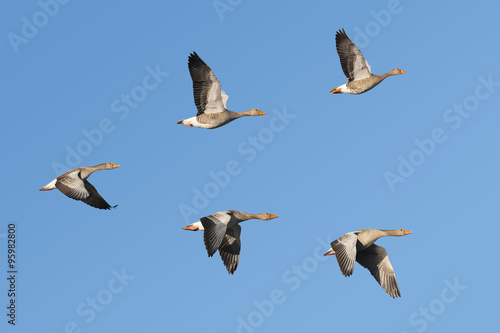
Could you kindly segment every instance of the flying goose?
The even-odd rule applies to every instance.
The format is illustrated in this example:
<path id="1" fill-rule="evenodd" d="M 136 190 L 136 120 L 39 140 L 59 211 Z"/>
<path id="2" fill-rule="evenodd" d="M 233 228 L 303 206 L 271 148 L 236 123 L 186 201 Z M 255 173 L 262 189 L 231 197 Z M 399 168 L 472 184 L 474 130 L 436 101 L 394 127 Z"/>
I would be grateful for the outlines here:
<path id="1" fill-rule="evenodd" d="M 109 209 L 117 207 L 115 206 L 110 206 L 99 194 L 93 185 L 88 182 L 87 179 L 92 173 L 98 170 L 105 170 L 117 168 L 119 165 L 112 163 L 105 163 L 90 167 L 79 167 L 71 170 L 61 175 L 39 190 L 44 191 L 55 189 L 59 189 L 64 194 L 70 198 L 81 201 L 93 207 L 100 209 Z"/>
<path id="2" fill-rule="evenodd" d="M 354 43 L 349 38 L 343 29 L 337 32 L 335 37 L 337 53 L 338 53 L 343 71 L 348 80 L 348 83 L 335 88 L 330 91 L 332 94 L 339 93 L 360 94 L 370 90 L 380 83 L 389 76 L 402 74 L 408 72 L 397 68 L 392 70 L 382 75 L 375 75 L 371 73 L 371 68 L 368 63 Z"/>
<path id="3" fill-rule="evenodd" d="M 222 260 L 229 274 L 233 274 L 238 265 L 241 244 L 240 237 L 241 231 L 240 222 L 252 219 L 269 220 L 279 217 L 270 213 L 254 214 L 249 214 L 234 210 L 225 210 L 227 211 L 218 212 L 202 218 L 198 221 L 181 229 L 186 230 L 190 230 L 195 231 L 199 230 L 204 231 L 204 241 L 209 257 L 212 257 L 217 250 L 218 250 Z"/>
<path id="4" fill-rule="evenodd" d="M 187 127 L 196 127 L 210 129 L 217 128 L 243 116 L 254 116 L 265 115 L 265 113 L 257 109 L 252 109 L 241 112 L 234 112 L 226 109 L 226 104 L 229 97 L 225 92 L 221 90 L 221 85 L 214 73 L 206 63 L 194 52 L 188 57 L 188 65 L 193 84 L 193 91 L 195 103 L 198 111 L 197 116 L 176 122 Z"/>
<path id="5" fill-rule="evenodd" d="M 323 255 L 336 255 L 341 271 L 344 276 L 350 276 L 353 272 L 355 260 L 364 267 L 368 269 L 372 275 L 386 292 L 392 297 L 401 297 L 393 268 L 390 262 L 386 251 L 383 247 L 375 245 L 374 242 L 381 237 L 386 236 L 404 236 L 413 232 L 402 229 L 392 230 L 366 229 L 362 229 L 357 231 L 347 233 L 331 243 L 331 249 Z"/>

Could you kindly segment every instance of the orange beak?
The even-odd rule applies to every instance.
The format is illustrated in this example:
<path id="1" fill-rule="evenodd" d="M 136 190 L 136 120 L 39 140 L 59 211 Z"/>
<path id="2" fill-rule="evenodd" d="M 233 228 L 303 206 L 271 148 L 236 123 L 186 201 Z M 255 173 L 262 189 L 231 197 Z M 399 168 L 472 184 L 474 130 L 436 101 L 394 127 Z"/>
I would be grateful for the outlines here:
<path id="1" fill-rule="evenodd" d="M 279 216 L 271 214 L 271 219 L 278 218 Z"/>
<path id="2" fill-rule="evenodd" d="M 266 113 L 262 111 L 259 110 L 259 115 L 266 115 Z"/>
<path id="3" fill-rule="evenodd" d="M 413 232 L 411 231 L 404 230 L 405 235 L 410 234 Z"/>
<path id="4" fill-rule="evenodd" d="M 407 73 L 407 71 L 405 70 L 401 70 L 401 74 Z"/>
<path id="5" fill-rule="evenodd" d="M 115 164 L 113 163 L 113 168 L 117 168 L 121 166 L 117 164 Z"/>
<path id="6" fill-rule="evenodd" d="M 335 255 L 335 251 L 332 249 L 329 250 L 322 255 L 324 256 L 331 255 Z"/>

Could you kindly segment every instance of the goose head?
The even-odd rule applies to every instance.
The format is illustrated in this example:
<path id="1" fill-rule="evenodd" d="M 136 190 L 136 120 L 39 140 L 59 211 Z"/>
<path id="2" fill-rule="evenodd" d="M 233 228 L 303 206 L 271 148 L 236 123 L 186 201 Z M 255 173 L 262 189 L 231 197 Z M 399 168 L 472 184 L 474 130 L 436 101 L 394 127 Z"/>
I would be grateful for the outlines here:
<path id="1" fill-rule="evenodd" d="M 266 115 L 266 113 L 258 109 L 254 109 L 256 108 L 252 109 L 251 109 L 245 112 L 247 114 L 245 115 L 251 116 L 255 116 Z"/>
<path id="2" fill-rule="evenodd" d="M 278 216 L 273 214 L 267 213 L 263 213 L 262 215 L 261 213 L 260 219 L 263 220 L 269 220 L 274 219 L 280 217 Z"/>
<path id="3" fill-rule="evenodd" d="M 406 70 L 398 69 L 400 68 L 396 68 L 387 73 L 389 75 L 398 75 L 403 74 L 407 72 Z"/>
<path id="4" fill-rule="evenodd" d="M 107 169 L 112 169 L 120 167 L 120 165 L 113 163 L 104 163 L 104 168 Z"/>

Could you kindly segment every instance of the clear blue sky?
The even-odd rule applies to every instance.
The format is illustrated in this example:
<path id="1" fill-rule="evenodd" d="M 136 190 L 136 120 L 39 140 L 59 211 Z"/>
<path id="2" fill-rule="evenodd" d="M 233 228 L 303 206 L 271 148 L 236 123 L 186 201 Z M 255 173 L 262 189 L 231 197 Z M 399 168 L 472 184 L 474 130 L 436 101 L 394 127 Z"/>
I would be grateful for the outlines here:
<path id="1" fill-rule="evenodd" d="M 0 14 L 3 62 L 2 71 L 1 171 L 2 177 L 0 236 L 0 328 L 7 332 L 321 332 L 464 332 L 494 330 L 499 295 L 497 257 L 499 225 L 499 155 L 500 47 L 498 43 L 498 3 L 459 1 L 447 4 L 424 1 L 291 2 L 239 1 L 213 1 L 180 2 L 146 1 L 122 2 L 74 1 L 64 4 L 45 0 L 6 4 Z M 378 240 L 378 244 L 387 248 L 403 298 L 391 299 L 364 268 L 356 265 L 353 277 L 343 277 L 334 257 L 319 257 L 335 238 L 360 228 L 409 229 L 413 235 Z M 229 110 L 262 109 L 268 115 L 241 119 L 213 131 L 175 125 L 176 121 L 196 115 L 186 57 L 194 50 L 212 67 L 229 97 Z M 180 230 L 184 226 L 214 212 L 229 209 L 280 215 L 279 220 L 243 222 L 240 265 L 234 275 L 228 275 L 218 255 L 208 259 L 201 233 Z M 346 82 L 335 50 L 334 33 L 342 27 L 358 44 L 376 74 L 400 67 L 409 73 L 390 78 L 365 95 L 330 95 L 329 90 Z M 66 197 L 57 191 L 39 192 L 39 188 L 72 167 L 94 165 L 107 161 L 122 165 L 117 170 L 96 172 L 89 179 L 109 203 L 119 207 L 103 212 Z M 16 328 L 7 323 L 7 224 L 16 223 L 18 256 Z"/>

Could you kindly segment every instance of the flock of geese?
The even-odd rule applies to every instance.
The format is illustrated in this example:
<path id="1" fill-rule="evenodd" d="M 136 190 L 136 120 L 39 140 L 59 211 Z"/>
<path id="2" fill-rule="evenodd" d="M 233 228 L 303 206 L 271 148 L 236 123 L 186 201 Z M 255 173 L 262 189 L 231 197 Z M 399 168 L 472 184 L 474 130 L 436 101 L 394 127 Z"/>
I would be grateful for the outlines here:
<path id="1" fill-rule="evenodd" d="M 353 272 L 355 262 L 368 269 L 372 275 L 384 290 L 393 298 L 401 296 L 392 265 L 384 248 L 373 243 L 381 237 L 388 236 L 404 236 L 412 232 L 402 229 L 392 230 L 363 229 L 347 233 L 331 243 L 331 248 L 324 255 L 335 255 L 343 276 L 350 276 Z M 223 126 L 241 117 L 266 115 L 256 108 L 240 112 L 229 111 L 227 105 L 228 95 L 221 89 L 221 85 L 211 68 L 194 52 L 188 56 L 188 66 L 193 83 L 194 101 L 198 111 L 196 116 L 182 120 L 176 123 L 189 127 L 212 129 Z M 252 219 L 269 220 L 279 217 L 270 213 L 250 214 L 234 210 L 226 210 L 203 217 L 198 221 L 181 229 L 195 231 L 199 230 L 204 232 L 204 242 L 209 258 L 218 251 L 229 274 L 233 274 L 237 268 L 241 246 L 241 222 Z M 390 76 L 406 73 L 406 71 L 396 68 L 382 75 L 372 74 L 370 66 L 359 50 L 342 28 L 336 34 L 336 47 L 342 69 L 349 82 L 330 90 L 334 94 L 339 93 L 360 94 L 370 90 Z M 43 191 L 57 189 L 70 198 L 82 201 L 88 205 L 100 209 L 109 209 L 117 207 L 109 205 L 87 179 L 94 171 L 115 169 L 120 166 L 113 163 L 105 163 L 90 167 L 78 167 L 61 175 L 39 190 Z"/>

